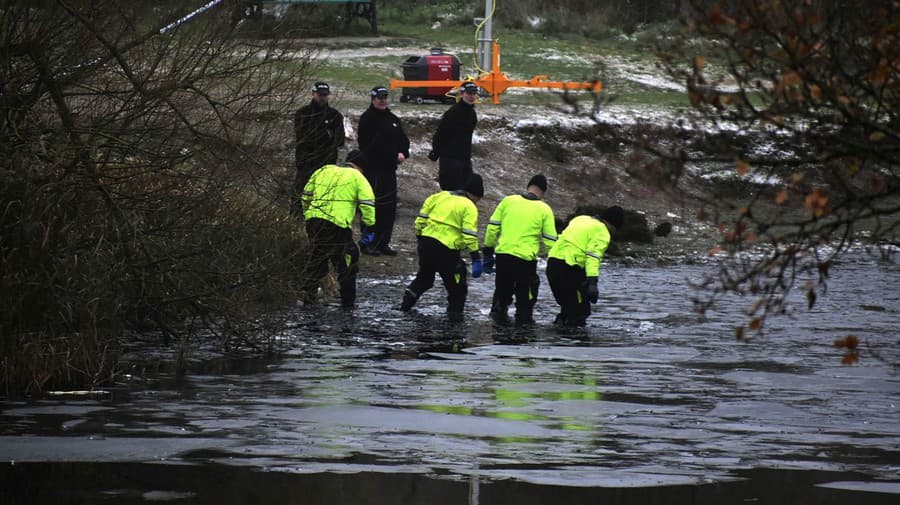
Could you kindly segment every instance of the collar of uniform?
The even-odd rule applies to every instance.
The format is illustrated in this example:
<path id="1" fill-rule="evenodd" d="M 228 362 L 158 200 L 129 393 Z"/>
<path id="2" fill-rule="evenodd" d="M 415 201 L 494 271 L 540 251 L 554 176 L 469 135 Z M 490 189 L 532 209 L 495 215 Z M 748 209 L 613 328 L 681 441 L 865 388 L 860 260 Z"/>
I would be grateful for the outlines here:
<path id="1" fill-rule="evenodd" d="M 531 200 L 539 200 L 540 198 L 536 195 L 532 193 L 528 192 L 525 193 L 521 195 L 521 196 L 526 199 Z"/>
<path id="2" fill-rule="evenodd" d="M 451 194 L 459 196 L 466 196 L 466 194 L 465 190 L 460 189 L 458 190 L 453 190 L 449 191 Z"/>

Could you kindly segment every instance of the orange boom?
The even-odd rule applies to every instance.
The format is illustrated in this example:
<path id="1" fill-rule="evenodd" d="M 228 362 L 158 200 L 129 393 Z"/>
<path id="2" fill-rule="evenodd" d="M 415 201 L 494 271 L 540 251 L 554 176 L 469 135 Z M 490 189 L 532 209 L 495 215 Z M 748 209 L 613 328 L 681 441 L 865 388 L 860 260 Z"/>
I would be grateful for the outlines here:
<path id="1" fill-rule="evenodd" d="M 550 81 L 546 75 L 539 75 L 527 80 L 517 80 L 511 79 L 500 70 L 500 44 L 496 40 L 492 41 L 493 61 L 492 70 L 479 75 L 474 81 L 478 86 L 486 91 L 491 97 L 492 103 L 499 104 L 499 96 L 511 87 L 517 87 L 559 89 L 568 91 L 583 90 L 599 93 L 602 88 L 602 83 L 598 80 L 590 82 L 570 82 Z M 449 81 L 445 80 L 404 80 L 390 79 L 390 88 L 395 89 L 403 87 L 422 87 L 449 86 L 458 87 L 466 80 Z"/>

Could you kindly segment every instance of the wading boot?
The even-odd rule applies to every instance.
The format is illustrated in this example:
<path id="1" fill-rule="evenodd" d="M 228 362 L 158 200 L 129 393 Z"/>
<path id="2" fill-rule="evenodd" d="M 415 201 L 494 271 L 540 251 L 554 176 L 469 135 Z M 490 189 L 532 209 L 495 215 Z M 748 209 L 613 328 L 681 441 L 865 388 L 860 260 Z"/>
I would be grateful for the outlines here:
<path id="1" fill-rule="evenodd" d="M 515 324 L 518 326 L 524 326 L 536 324 L 535 320 L 533 319 L 531 311 L 528 311 L 524 313 L 518 312 L 515 315 Z"/>
<path id="2" fill-rule="evenodd" d="M 499 325 L 508 325 L 511 323 L 510 319 L 508 315 L 508 307 L 499 303 L 495 303 L 491 309 L 490 316 L 495 323 Z"/>
<path id="3" fill-rule="evenodd" d="M 416 302 L 418 298 L 414 293 L 407 289 L 404 294 L 403 299 L 399 307 L 399 310 L 404 311 L 409 311 L 413 306 Z"/>
<path id="4" fill-rule="evenodd" d="M 522 304 L 516 303 L 515 322 L 516 326 L 522 326 L 535 324 L 535 320 L 533 318 L 534 300 L 533 298 L 526 303 Z"/>

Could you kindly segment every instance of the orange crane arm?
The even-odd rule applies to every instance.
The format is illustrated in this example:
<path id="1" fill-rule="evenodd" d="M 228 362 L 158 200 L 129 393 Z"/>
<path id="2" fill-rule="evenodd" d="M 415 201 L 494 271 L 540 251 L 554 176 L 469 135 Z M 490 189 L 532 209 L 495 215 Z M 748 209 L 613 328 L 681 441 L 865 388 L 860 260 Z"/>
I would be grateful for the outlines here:
<path id="1" fill-rule="evenodd" d="M 541 88 L 569 90 L 587 90 L 599 93 L 602 89 L 602 83 L 598 80 L 591 82 L 549 81 L 547 75 L 539 75 L 527 80 L 512 80 L 504 73 L 500 71 L 500 44 L 494 40 L 493 45 L 493 56 L 494 62 L 493 71 L 481 74 L 474 82 L 490 94 L 494 104 L 499 104 L 499 95 L 511 87 Z M 402 87 L 426 87 L 445 86 L 458 87 L 466 80 L 404 80 L 390 79 L 391 90 Z"/>

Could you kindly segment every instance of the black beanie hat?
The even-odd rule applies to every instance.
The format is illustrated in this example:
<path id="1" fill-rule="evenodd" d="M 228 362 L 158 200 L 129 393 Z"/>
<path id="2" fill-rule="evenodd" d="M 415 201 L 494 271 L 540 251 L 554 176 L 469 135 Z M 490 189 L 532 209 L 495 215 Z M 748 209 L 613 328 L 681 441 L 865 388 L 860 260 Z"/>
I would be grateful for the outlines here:
<path id="1" fill-rule="evenodd" d="M 537 174 L 532 177 L 529 181 L 526 188 L 532 186 L 532 185 L 536 186 L 541 189 L 542 192 L 546 192 L 548 186 L 546 177 L 542 174 Z"/>
<path id="2" fill-rule="evenodd" d="M 600 215 L 600 218 L 613 226 L 617 229 L 621 229 L 624 219 L 624 210 L 618 204 L 605 209 Z"/>
<path id="3" fill-rule="evenodd" d="M 483 181 L 481 176 L 473 173 L 468 179 L 465 185 L 464 190 L 469 193 L 477 197 L 484 197 L 484 190 Z"/>

